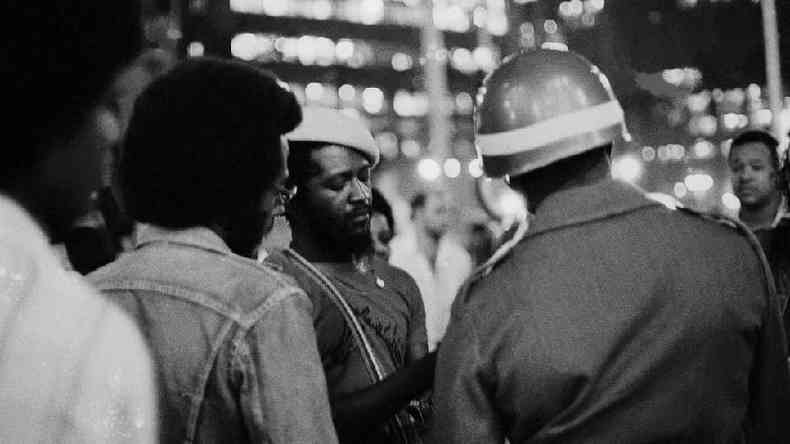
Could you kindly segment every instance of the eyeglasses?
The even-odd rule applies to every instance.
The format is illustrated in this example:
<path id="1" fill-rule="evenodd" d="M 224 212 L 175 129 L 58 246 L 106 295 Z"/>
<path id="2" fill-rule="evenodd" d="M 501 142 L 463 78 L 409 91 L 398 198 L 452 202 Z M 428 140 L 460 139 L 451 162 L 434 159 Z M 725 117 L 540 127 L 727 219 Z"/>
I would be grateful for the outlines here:
<path id="1" fill-rule="evenodd" d="M 282 205 L 286 205 L 294 197 L 297 192 L 297 186 L 286 187 L 279 184 L 275 184 L 274 188 L 277 195 L 278 202 Z"/>

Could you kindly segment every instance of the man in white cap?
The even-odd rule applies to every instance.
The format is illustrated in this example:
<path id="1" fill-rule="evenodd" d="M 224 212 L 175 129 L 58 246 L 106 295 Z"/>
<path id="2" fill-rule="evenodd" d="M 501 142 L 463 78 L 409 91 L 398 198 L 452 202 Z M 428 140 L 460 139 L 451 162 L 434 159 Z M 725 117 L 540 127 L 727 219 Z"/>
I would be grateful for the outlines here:
<path id="1" fill-rule="evenodd" d="M 313 301 L 315 330 L 327 380 L 335 425 L 341 442 L 397 443 L 417 442 L 424 404 L 416 400 L 432 387 L 435 353 L 428 354 L 424 310 L 418 288 L 408 274 L 373 255 L 370 243 L 371 171 L 379 161 L 379 151 L 371 134 L 359 120 L 345 116 L 337 110 L 307 107 L 303 111 L 303 121 L 288 137 L 291 148 L 288 163 L 291 184 L 298 190 L 285 211 L 292 230 L 292 249 L 272 254 L 267 260 L 278 265 L 294 276 Z"/>
<path id="2" fill-rule="evenodd" d="M 768 443 L 789 442 L 786 416 L 790 386 L 778 300 L 758 244 L 748 230 L 733 223 L 725 225 L 688 212 L 668 209 L 632 186 L 611 179 L 609 158 L 612 147 L 626 136 L 623 112 L 602 73 L 584 58 L 567 51 L 537 50 L 510 57 L 486 79 L 476 118 L 477 144 L 488 176 L 509 176 L 511 187 L 528 195 L 535 218 L 525 237 L 498 253 L 457 296 L 450 326 L 439 351 L 435 392 L 436 414 L 433 435 L 439 443 L 571 443 Z"/>

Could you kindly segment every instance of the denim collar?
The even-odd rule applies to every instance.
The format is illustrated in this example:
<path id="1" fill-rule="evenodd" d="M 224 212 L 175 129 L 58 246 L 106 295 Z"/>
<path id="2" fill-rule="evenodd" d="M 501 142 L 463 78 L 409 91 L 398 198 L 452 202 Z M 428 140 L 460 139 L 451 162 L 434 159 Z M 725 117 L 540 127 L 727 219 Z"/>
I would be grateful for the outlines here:
<path id="1" fill-rule="evenodd" d="M 626 213 L 645 207 L 662 206 L 659 202 L 649 199 L 642 190 L 632 185 L 619 181 L 608 179 L 591 185 L 576 187 L 560 191 L 547 197 L 537 209 L 533 225 L 529 230 L 529 236 L 570 226 L 577 225 Z"/>
<path id="2" fill-rule="evenodd" d="M 233 253 L 224 241 L 213 231 L 208 228 L 200 226 L 183 229 L 171 229 L 149 224 L 137 224 L 136 243 L 135 247 L 138 248 L 151 244 L 159 243 L 174 244 L 194 247 L 225 254 Z"/>

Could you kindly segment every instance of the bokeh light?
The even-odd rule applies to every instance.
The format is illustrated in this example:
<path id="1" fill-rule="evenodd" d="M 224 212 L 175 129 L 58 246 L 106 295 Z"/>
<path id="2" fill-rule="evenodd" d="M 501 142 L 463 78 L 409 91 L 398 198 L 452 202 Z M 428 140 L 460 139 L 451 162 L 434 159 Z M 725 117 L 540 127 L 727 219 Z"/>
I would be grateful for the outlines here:
<path id="1" fill-rule="evenodd" d="M 424 180 L 429 181 L 433 181 L 439 178 L 442 172 L 441 168 L 439 164 L 436 160 L 429 158 L 423 158 L 418 162 L 417 167 L 417 171 L 420 177 Z"/>
<path id="2" fill-rule="evenodd" d="M 630 156 L 623 156 L 613 161 L 612 170 L 612 177 L 629 182 L 633 182 L 639 179 L 643 171 L 643 167 L 641 162 L 635 158 Z"/>

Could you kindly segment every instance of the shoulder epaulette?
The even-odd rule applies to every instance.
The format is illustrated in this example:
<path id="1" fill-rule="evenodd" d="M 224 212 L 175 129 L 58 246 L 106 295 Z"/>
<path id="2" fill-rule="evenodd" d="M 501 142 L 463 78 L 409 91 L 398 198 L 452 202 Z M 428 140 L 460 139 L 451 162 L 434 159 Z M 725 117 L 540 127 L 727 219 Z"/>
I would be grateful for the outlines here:
<path id="1" fill-rule="evenodd" d="M 730 227 L 742 232 L 744 231 L 748 232 L 749 231 L 747 227 L 737 220 L 720 213 L 708 213 L 681 206 L 679 206 L 675 209 L 683 213 L 708 220 Z"/>
<path id="2" fill-rule="evenodd" d="M 676 208 L 682 212 L 727 226 L 733 229 L 748 240 L 750 245 L 760 261 L 763 272 L 769 291 L 772 295 L 772 300 L 775 300 L 776 292 L 775 282 L 765 253 L 757 238 L 751 230 L 744 224 L 737 220 L 722 214 L 710 213 L 706 213 L 682 207 Z M 787 301 L 783 302 L 782 313 L 786 307 Z"/>
<path id="3" fill-rule="evenodd" d="M 526 222 L 519 222 L 513 236 L 495 251 L 488 260 L 476 268 L 470 276 L 466 280 L 459 291 L 457 299 L 465 303 L 469 295 L 469 291 L 474 284 L 487 276 L 501 263 L 509 256 L 513 249 L 525 236 L 527 232 L 529 224 Z"/>

